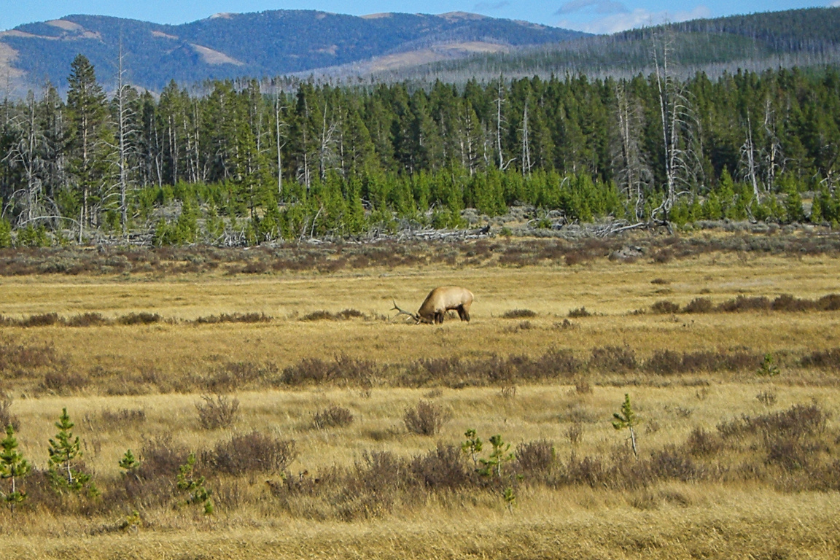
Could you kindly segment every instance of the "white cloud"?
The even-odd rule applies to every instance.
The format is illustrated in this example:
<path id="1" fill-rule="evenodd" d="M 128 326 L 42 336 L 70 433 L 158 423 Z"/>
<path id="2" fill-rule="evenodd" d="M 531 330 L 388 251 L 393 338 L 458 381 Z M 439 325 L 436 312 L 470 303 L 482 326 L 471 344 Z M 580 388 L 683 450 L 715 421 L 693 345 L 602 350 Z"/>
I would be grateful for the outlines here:
<path id="1" fill-rule="evenodd" d="M 602 18 L 583 23 L 562 20 L 556 24 L 559 27 L 599 34 L 609 34 L 640 27 L 679 22 L 701 18 L 711 17 L 711 12 L 708 7 L 701 5 L 690 11 L 669 12 L 671 11 L 652 12 L 644 9 L 636 9 L 631 12 L 612 14 Z M 839 5 L 840 0 L 835 0 Z"/>
<path id="2" fill-rule="evenodd" d="M 834 0 L 828 4 L 827 7 L 840 7 L 840 0 Z"/>
<path id="3" fill-rule="evenodd" d="M 493 11 L 500 10 L 510 5 L 510 2 L 506 1 L 500 1 L 495 3 L 489 2 L 480 2 L 474 5 L 473 10 L 478 11 Z"/>
<path id="4" fill-rule="evenodd" d="M 594 7 L 596 12 L 601 14 L 624 13 L 629 11 L 622 3 L 611 0 L 571 0 L 564 3 L 555 13 L 555 15 L 564 15 L 584 10 L 587 8 Z"/>

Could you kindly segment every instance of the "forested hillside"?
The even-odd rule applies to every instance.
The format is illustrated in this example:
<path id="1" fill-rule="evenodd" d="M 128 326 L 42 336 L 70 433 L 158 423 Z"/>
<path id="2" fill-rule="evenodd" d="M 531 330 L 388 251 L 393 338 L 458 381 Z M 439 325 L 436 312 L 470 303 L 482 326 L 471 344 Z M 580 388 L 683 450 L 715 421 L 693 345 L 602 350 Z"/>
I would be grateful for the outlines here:
<path id="1" fill-rule="evenodd" d="M 465 207 L 490 217 L 505 213 L 512 204 L 532 205 L 538 213 L 556 210 L 567 221 L 612 218 L 633 223 L 664 219 L 676 223 L 719 218 L 818 222 L 840 220 L 840 195 L 834 190 L 840 146 L 840 74 L 835 67 L 809 72 L 781 69 L 760 74 L 739 72 L 711 80 L 701 73 L 685 81 L 673 77 L 665 64 L 658 73 L 626 80 L 574 78 L 498 80 L 483 85 L 471 80 L 462 88 L 438 82 L 425 91 L 398 84 L 356 88 L 304 85 L 288 92 L 251 82 L 216 81 L 200 96 L 171 84 L 158 97 L 124 86 L 108 99 L 88 60 L 80 56 L 72 63 L 66 102 L 54 88 L 0 105 L 0 195 L 3 205 L 0 245 L 44 244 L 154 234 L 154 243 L 253 243 L 313 236 L 351 236 L 409 226 L 462 227 Z M 816 192 L 812 213 L 806 217 L 800 200 L 802 191 Z"/>
<path id="2" fill-rule="evenodd" d="M 469 78 L 490 79 L 501 72 L 511 77 L 523 77 L 574 74 L 585 74 L 591 77 L 629 77 L 654 71 L 653 51 L 655 42 L 665 40 L 670 43 L 674 61 L 678 63 L 673 72 L 686 79 L 701 71 L 713 78 L 742 69 L 760 72 L 769 68 L 817 66 L 840 63 L 840 8 L 811 8 L 691 21 L 633 30 L 605 36 L 591 36 L 561 43 L 525 48 L 511 52 L 477 55 L 466 59 L 443 61 L 373 73 L 378 80 L 414 81 L 419 82 L 437 79 L 444 81 L 461 82 Z"/>
<path id="3" fill-rule="evenodd" d="M 585 35 L 577 32 L 520 22 L 495 19 L 469 14 L 424 15 L 420 14 L 383 14 L 367 18 L 305 10 L 277 10 L 244 14 L 224 14 L 182 25 L 166 25 L 102 16 L 72 15 L 59 20 L 23 25 L 0 35 L 0 41 L 15 51 L 12 64 L 31 86 L 49 80 L 62 90 L 68 66 L 77 54 L 84 54 L 99 70 L 100 76 L 111 90 L 121 55 L 131 84 L 159 92 L 171 79 L 183 84 L 199 83 L 206 79 L 275 76 L 368 60 L 374 57 L 444 45 L 476 42 L 499 49 L 564 41 Z"/>

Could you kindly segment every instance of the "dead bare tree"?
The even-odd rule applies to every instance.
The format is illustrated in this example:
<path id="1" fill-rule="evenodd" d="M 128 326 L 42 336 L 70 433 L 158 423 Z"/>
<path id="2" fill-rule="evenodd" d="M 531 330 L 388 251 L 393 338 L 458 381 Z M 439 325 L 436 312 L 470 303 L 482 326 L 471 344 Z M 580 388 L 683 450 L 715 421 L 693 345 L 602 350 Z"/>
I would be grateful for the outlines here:
<path id="1" fill-rule="evenodd" d="M 42 181 L 40 175 L 43 164 L 42 153 L 46 138 L 40 128 L 37 116 L 37 103 L 34 93 L 30 90 L 27 94 L 23 112 L 11 118 L 9 128 L 16 132 L 17 139 L 13 142 L 9 150 L 3 159 L 12 167 L 21 168 L 25 183 L 24 187 L 13 192 L 10 198 L 21 208 L 18 222 L 21 226 L 32 222 L 41 216 L 41 199 Z"/>
<path id="2" fill-rule="evenodd" d="M 662 130 L 662 144 L 666 189 L 664 200 L 653 212 L 652 218 L 667 221 L 670 211 L 678 197 L 689 192 L 690 187 L 702 180 L 701 151 L 702 147 L 699 140 L 699 123 L 695 116 L 688 92 L 675 76 L 669 64 L 669 55 L 672 49 L 673 37 L 667 36 L 654 41 L 653 56 Z"/>
<path id="3" fill-rule="evenodd" d="M 503 76 L 500 74 L 498 82 L 497 97 L 495 102 L 496 108 L 496 119 L 495 142 L 497 151 L 498 163 L 498 168 L 503 171 L 517 158 L 512 158 L 506 161 L 503 153 L 502 134 L 502 129 L 503 125 L 506 121 L 503 116 L 502 107 L 505 101 L 504 96 L 504 87 Z"/>
<path id="4" fill-rule="evenodd" d="M 129 187 L 129 136 L 135 133 L 131 125 L 134 114 L 128 103 L 128 95 L 131 89 L 125 82 L 124 53 L 122 49 L 122 39 L 120 43 L 118 66 L 116 98 L 117 152 L 118 181 L 121 232 L 126 236 L 128 227 L 128 203 L 127 199 Z"/>
<path id="5" fill-rule="evenodd" d="M 616 132 L 613 136 L 612 147 L 612 164 L 618 186 L 633 205 L 635 220 L 642 220 L 644 216 L 645 190 L 652 182 L 652 173 L 646 160 L 644 151 L 640 145 L 641 132 L 643 128 L 644 120 L 641 104 L 628 93 L 626 82 L 622 81 L 615 86 L 616 107 L 615 116 L 617 121 Z"/>
<path id="6" fill-rule="evenodd" d="M 529 139 L 528 116 L 528 99 L 526 98 L 523 111 L 523 115 L 521 132 L 522 136 L 522 152 L 521 159 L 522 169 L 521 169 L 523 176 L 527 175 L 530 176 L 532 165 L 530 152 Z"/>

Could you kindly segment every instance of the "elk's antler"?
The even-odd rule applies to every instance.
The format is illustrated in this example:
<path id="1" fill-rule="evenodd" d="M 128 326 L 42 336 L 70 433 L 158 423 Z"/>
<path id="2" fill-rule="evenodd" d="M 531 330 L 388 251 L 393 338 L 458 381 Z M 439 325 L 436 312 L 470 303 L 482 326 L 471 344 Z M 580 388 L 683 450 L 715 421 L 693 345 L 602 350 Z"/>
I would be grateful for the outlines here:
<path id="1" fill-rule="evenodd" d="M 415 322 L 419 322 L 419 317 L 415 314 L 406 311 L 398 307 L 395 301 L 396 300 L 393 300 L 394 306 L 392 310 L 398 310 L 398 314 L 394 317 L 396 318 L 400 315 L 407 315 L 412 318 Z"/>

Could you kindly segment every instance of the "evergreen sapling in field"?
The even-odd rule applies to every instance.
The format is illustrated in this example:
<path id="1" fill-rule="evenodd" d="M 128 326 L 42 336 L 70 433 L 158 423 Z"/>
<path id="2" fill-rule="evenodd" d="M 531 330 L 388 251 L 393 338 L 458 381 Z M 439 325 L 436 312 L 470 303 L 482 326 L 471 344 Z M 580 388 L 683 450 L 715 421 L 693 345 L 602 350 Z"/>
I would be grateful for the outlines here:
<path id="1" fill-rule="evenodd" d="M 26 493 L 18 489 L 17 483 L 31 472 L 31 466 L 28 462 L 18 450 L 18 443 L 14 435 L 14 428 L 10 423 L 6 428 L 6 437 L 0 441 L 0 480 L 9 480 L 9 491 L 5 492 L 0 488 L 0 495 L 4 501 L 8 503 L 13 513 L 15 505 L 24 501 L 26 497 Z"/>

